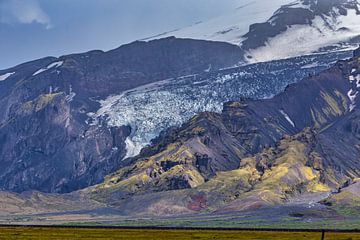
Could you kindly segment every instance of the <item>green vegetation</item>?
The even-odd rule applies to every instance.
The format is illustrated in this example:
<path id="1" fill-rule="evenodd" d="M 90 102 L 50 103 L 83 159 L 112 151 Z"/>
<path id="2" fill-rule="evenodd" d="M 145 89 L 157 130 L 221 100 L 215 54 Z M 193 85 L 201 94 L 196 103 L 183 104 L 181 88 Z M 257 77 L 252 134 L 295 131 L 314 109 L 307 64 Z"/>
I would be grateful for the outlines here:
<path id="1" fill-rule="evenodd" d="M 63 92 L 59 92 L 59 93 L 48 94 L 44 94 L 40 95 L 35 99 L 32 101 L 30 101 L 23 103 L 17 113 L 30 114 L 33 112 L 38 112 L 42 110 L 49 104 L 55 100 L 59 97 L 60 97 L 64 94 Z"/>
<path id="2" fill-rule="evenodd" d="M 117 222 L 116 226 L 141 227 L 149 227 L 153 226 L 162 227 L 197 227 L 226 228 L 239 228 L 276 229 L 300 229 L 298 230 L 307 229 L 342 229 L 347 230 L 360 229 L 360 219 L 351 219 L 351 218 L 339 220 L 335 219 L 318 219 L 311 221 L 304 221 L 295 217 L 287 217 L 277 221 L 270 222 L 264 218 L 264 220 L 258 219 L 240 220 L 225 216 L 213 219 L 197 218 L 189 220 L 190 219 L 166 219 L 158 220 L 154 219 L 132 220 Z M 73 226 L 79 226 L 80 224 L 69 223 L 64 225 Z M 87 225 L 85 222 L 83 225 Z"/>
<path id="3" fill-rule="evenodd" d="M 0 228 L 0 239 L 13 240 L 47 240 L 68 239 L 75 240 L 79 239 L 108 240 L 122 239 L 127 240 L 168 240 L 209 239 L 213 239 L 224 240 L 228 239 L 251 240 L 270 240 L 274 239 L 279 240 L 291 240 L 295 239 L 300 240 L 317 240 L 321 239 L 321 233 L 315 233 L 297 232 L 293 233 L 281 232 L 259 232 L 237 231 L 220 231 L 210 230 L 206 231 L 190 230 L 135 230 L 113 229 L 97 229 L 47 228 Z M 360 234 L 350 233 L 326 233 L 325 238 L 327 240 L 355 240 L 360 239 Z"/>

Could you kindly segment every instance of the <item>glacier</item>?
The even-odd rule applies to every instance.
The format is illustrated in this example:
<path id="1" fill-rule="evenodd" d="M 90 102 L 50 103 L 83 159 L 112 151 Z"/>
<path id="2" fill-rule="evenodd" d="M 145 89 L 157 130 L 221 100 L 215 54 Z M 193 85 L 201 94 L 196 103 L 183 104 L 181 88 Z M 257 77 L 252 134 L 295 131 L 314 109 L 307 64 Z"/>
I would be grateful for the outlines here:
<path id="1" fill-rule="evenodd" d="M 328 54 L 322 54 L 312 55 L 283 60 L 260 63 L 237 67 L 229 68 L 211 72 L 205 71 L 196 75 L 187 76 L 163 80 L 123 92 L 118 95 L 111 96 L 100 101 L 101 108 L 96 113 L 88 113 L 88 124 L 106 124 L 110 126 L 131 126 L 131 134 L 126 140 L 126 147 L 127 153 L 125 158 L 136 156 L 142 148 L 146 146 L 163 131 L 170 127 L 179 126 L 199 112 L 221 112 L 223 103 L 232 100 L 237 100 L 243 98 L 261 99 L 268 98 L 282 91 L 289 85 L 326 68 L 338 59 L 349 57 L 351 53 L 346 51 Z"/>

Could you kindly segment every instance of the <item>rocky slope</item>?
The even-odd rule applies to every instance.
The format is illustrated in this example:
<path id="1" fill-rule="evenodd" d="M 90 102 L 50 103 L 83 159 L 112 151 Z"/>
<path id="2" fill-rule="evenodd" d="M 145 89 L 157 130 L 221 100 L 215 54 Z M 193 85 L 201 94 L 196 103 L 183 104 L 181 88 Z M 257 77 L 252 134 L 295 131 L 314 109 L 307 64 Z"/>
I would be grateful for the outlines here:
<path id="1" fill-rule="evenodd" d="M 130 209 L 135 214 L 180 214 L 207 211 L 218 211 L 223 212 L 256 208 L 286 203 L 307 194 L 326 197 L 349 185 L 353 184 L 360 175 L 359 157 L 360 153 L 358 97 L 357 93 L 360 87 L 360 60 L 357 51 L 352 59 L 338 62 L 334 67 L 289 86 L 284 92 L 270 99 L 262 100 L 246 100 L 226 103 L 221 114 L 213 113 L 203 113 L 196 116 L 179 128 L 171 129 L 163 133 L 155 140 L 153 145 L 142 150 L 140 155 L 132 159 L 133 163 L 108 176 L 103 183 L 86 190 L 94 199 L 106 202 L 121 209 L 126 213 L 131 214 L 125 209 Z M 314 197 L 307 200 L 311 202 L 318 197 Z"/>

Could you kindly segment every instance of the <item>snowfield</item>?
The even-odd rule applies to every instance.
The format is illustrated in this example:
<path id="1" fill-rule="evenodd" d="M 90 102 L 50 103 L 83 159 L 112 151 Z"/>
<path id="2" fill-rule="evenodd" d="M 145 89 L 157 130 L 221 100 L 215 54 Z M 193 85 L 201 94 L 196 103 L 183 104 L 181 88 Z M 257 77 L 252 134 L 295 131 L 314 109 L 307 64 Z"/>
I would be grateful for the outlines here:
<path id="1" fill-rule="evenodd" d="M 282 59 L 311 54 L 321 51 L 325 52 L 325 48 L 331 47 L 333 49 L 350 50 L 355 48 L 360 41 L 360 14 L 356 14 L 355 9 L 348 9 L 348 14 L 345 16 L 340 14 L 340 10 L 334 7 L 328 14 L 318 14 L 311 24 L 301 24 L 288 26 L 287 30 L 271 38 L 268 38 L 264 46 L 249 50 L 246 50 L 245 55 L 250 57 L 244 61 L 247 63 L 254 63 Z M 275 21 L 284 8 L 302 8 L 312 11 L 310 5 L 306 4 L 303 0 L 274 0 L 270 1 L 258 0 L 246 0 L 243 5 L 239 7 L 230 13 L 213 19 L 206 20 L 188 27 L 158 35 L 151 39 L 172 36 L 183 38 L 188 38 L 227 42 L 241 46 L 245 39 L 244 35 L 248 33 L 250 25 L 257 23 L 263 23 L 267 22 L 275 26 Z M 360 2 L 357 0 L 359 10 L 360 8 Z M 355 38 L 359 39 L 352 43 Z"/>
<path id="2" fill-rule="evenodd" d="M 274 12 L 282 6 L 289 3 L 289 0 L 249 0 L 245 0 L 242 6 L 240 6 L 231 13 L 201 22 L 185 28 L 173 31 L 156 36 L 156 38 L 175 36 L 181 38 L 203 39 L 215 41 L 223 41 L 235 44 L 239 44 L 241 42 L 242 36 L 246 34 L 249 30 L 249 26 L 254 23 L 258 23 L 267 21 L 272 16 Z"/>
<path id="3" fill-rule="evenodd" d="M 267 45 L 250 51 L 246 54 L 253 56 L 248 62 L 259 62 L 268 61 L 276 59 L 281 59 L 313 53 L 318 51 L 322 48 L 328 46 L 335 46 L 347 48 L 350 50 L 357 47 L 352 45 L 346 46 L 337 45 L 360 35 L 360 15 L 356 14 L 355 10 L 349 10 L 348 16 L 329 17 L 317 16 L 311 25 L 312 26 L 304 25 L 297 25 L 289 27 L 287 31 L 275 37 L 268 40 Z"/>

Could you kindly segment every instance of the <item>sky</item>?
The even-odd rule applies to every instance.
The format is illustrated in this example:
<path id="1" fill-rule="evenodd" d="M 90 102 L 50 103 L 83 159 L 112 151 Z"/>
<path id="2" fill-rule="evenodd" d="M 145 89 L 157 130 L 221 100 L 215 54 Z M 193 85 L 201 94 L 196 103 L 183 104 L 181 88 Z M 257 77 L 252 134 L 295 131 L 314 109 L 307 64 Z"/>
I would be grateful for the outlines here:
<path id="1" fill-rule="evenodd" d="M 47 56 L 59 56 L 67 54 L 83 52 L 96 49 L 109 50 L 130 42 L 180 28 L 224 14 L 241 5 L 242 0 L 109 0 L 0 0 L 0 70 L 25 62 Z"/>

